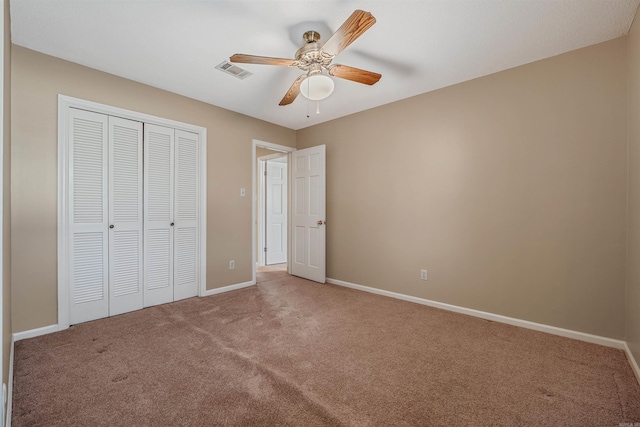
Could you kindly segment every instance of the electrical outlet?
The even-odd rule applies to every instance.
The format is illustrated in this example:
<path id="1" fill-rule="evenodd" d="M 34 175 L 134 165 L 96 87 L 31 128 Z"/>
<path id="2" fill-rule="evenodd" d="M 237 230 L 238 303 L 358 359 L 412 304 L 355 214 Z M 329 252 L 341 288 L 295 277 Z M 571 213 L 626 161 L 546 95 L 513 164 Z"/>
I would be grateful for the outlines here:
<path id="1" fill-rule="evenodd" d="M 421 280 L 425 280 L 426 282 L 427 278 L 427 271 L 428 270 L 425 269 L 421 270 L 421 272 L 420 276 Z"/>
<path id="2" fill-rule="evenodd" d="M 235 262 L 234 260 L 230 260 L 229 263 L 229 269 L 232 270 L 235 268 Z"/>

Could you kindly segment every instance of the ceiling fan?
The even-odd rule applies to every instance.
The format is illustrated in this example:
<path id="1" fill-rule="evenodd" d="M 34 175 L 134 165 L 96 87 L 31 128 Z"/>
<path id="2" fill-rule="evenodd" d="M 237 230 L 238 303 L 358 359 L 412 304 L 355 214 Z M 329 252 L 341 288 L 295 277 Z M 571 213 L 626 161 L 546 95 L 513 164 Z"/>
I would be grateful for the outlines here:
<path id="1" fill-rule="evenodd" d="M 295 67 L 307 72 L 297 78 L 280 102 L 279 106 L 290 105 L 301 92 L 306 98 L 318 101 L 327 97 L 332 93 L 334 84 L 332 79 L 322 73 L 324 68 L 329 75 L 364 84 L 373 85 L 380 80 L 381 74 L 339 64 L 330 65 L 334 57 L 341 52 L 374 24 L 376 20 L 370 12 L 356 10 L 329 39 L 326 43 L 320 43 L 320 34 L 314 31 L 308 31 L 304 33 L 303 38 L 306 44 L 296 52 L 295 59 L 288 59 L 239 54 L 235 54 L 230 58 L 230 62 Z"/>

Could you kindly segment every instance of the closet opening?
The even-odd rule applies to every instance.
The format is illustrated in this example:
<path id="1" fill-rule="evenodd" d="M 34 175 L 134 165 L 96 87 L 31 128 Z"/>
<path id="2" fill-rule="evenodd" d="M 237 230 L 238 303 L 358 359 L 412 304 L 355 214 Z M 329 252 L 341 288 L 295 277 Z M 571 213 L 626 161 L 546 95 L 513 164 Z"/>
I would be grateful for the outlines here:
<path id="1" fill-rule="evenodd" d="M 206 128 L 59 95 L 58 122 L 58 330 L 66 329 L 71 325 L 204 294 L 206 290 Z"/>

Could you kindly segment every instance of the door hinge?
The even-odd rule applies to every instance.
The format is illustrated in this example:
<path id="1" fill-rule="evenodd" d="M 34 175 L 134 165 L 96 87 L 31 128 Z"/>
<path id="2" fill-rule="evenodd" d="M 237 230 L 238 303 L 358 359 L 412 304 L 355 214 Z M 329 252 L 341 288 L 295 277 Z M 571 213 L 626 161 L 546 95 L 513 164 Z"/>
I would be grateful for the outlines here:
<path id="1" fill-rule="evenodd" d="M 264 172 L 264 176 L 267 176 L 267 172 L 266 169 Z"/>
<path id="2" fill-rule="evenodd" d="M 267 248 L 265 246 L 264 248 L 264 252 L 267 252 Z"/>

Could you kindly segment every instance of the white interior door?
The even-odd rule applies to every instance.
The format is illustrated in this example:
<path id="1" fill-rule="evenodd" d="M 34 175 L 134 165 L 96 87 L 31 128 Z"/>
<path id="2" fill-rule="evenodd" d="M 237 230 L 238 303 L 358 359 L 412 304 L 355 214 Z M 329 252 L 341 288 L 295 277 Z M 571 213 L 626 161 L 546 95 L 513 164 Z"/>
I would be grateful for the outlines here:
<path id="1" fill-rule="evenodd" d="M 170 302 L 174 300 L 173 273 L 173 236 L 174 148 L 175 133 L 174 129 L 148 124 L 144 124 L 144 272 L 144 307 Z"/>
<path id="2" fill-rule="evenodd" d="M 293 232 L 292 247 L 291 274 L 323 283 L 326 279 L 326 256 L 325 252 L 326 242 L 325 216 L 326 202 L 326 170 L 325 145 L 318 146 L 292 152 L 293 199 L 292 226 Z"/>
<path id="3" fill-rule="evenodd" d="M 266 225 L 265 229 L 266 233 L 266 240 L 265 264 L 268 265 L 287 263 L 287 164 L 286 160 L 270 160 L 266 162 Z"/>
<path id="4" fill-rule="evenodd" d="M 175 187 L 176 198 L 175 202 L 174 227 L 175 238 L 174 243 L 175 248 L 174 257 L 174 300 L 198 296 L 199 280 L 199 190 L 198 186 L 199 180 L 199 138 L 197 134 L 180 130 L 175 130 L 175 162 L 176 166 Z"/>
<path id="5" fill-rule="evenodd" d="M 143 126 L 140 122 L 109 116 L 109 277 L 109 315 L 116 315 L 143 308 L 143 289 L 142 285 L 143 273 L 142 247 L 143 241 L 142 178 L 142 146 Z"/>
<path id="6" fill-rule="evenodd" d="M 108 209 L 107 190 L 108 180 L 107 171 L 108 149 L 108 116 L 76 109 L 69 109 L 69 155 L 70 197 L 69 216 L 70 234 L 69 239 L 70 293 L 70 303 L 69 322 L 73 324 L 107 317 L 109 312 L 108 287 Z"/>

